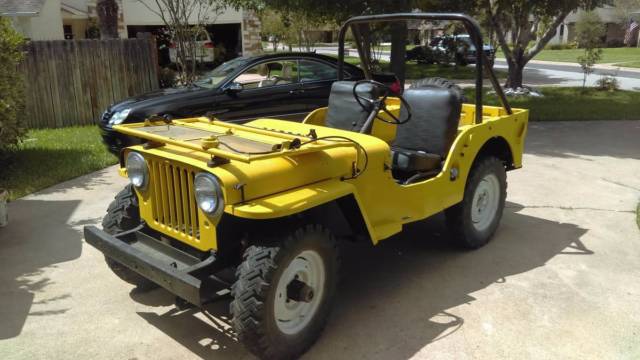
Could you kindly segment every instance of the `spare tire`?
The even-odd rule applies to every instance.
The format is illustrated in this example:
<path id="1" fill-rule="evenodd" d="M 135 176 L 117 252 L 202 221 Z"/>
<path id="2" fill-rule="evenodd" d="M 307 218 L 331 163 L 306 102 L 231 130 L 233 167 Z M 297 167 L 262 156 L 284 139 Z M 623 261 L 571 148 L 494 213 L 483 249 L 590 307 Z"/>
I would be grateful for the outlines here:
<path id="1" fill-rule="evenodd" d="M 453 90 L 457 92 L 463 97 L 463 92 L 461 88 L 456 84 L 448 79 L 437 77 L 432 78 L 424 78 L 416 81 L 411 84 L 410 88 L 415 88 L 436 87 L 445 88 Z"/>

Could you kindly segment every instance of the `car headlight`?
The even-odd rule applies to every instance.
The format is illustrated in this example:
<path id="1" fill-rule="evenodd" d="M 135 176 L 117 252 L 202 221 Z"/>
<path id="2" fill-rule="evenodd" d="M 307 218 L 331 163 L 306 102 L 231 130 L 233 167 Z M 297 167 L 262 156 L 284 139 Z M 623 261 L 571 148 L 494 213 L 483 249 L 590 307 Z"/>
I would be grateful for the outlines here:
<path id="1" fill-rule="evenodd" d="M 113 114 L 109 121 L 110 126 L 111 125 L 117 125 L 122 123 L 127 117 L 131 111 L 131 110 L 132 109 L 129 108 L 122 110 Z"/>
<path id="2" fill-rule="evenodd" d="M 208 173 L 198 173 L 194 179 L 194 184 L 196 201 L 200 209 L 208 215 L 214 216 L 220 214 L 224 206 L 222 193 L 220 184 L 216 177 Z"/>
<path id="3" fill-rule="evenodd" d="M 142 155 L 136 152 L 130 152 L 127 156 L 126 160 L 126 164 L 127 174 L 130 181 L 137 189 L 141 190 L 145 190 L 148 184 L 149 179 L 149 175 L 147 163 Z"/>

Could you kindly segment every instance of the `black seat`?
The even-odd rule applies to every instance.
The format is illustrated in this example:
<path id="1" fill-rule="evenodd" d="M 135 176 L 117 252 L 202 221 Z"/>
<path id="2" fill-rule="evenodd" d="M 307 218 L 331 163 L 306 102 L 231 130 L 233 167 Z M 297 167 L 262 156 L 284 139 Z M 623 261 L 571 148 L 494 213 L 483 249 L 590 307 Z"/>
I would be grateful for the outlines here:
<path id="1" fill-rule="evenodd" d="M 397 127 L 396 138 L 392 146 L 392 169 L 395 178 L 404 182 L 427 177 L 438 173 L 445 158 L 455 138 L 460 117 L 462 102 L 462 96 L 459 90 L 434 86 L 424 86 L 426 87 L 408 89 L 402 94 L 411 107 L 412 117 L 410 121 Z M 406 117 L 406 108 L 402 107 L 400 119 Z"/>
<path id="2" fill-rule="evenodd" d="M 360 106 L 353 95 L 353 88 L 356 82 L 350 81 L 338 81 L 333 83 L 328 103 L 328 108 L 324 124 L 328 127 L 359 132 L 363 126 L 371 110 L 367 111 Z M 375 99 L 377 93 L 376 88 L 370 84 L 365 83 L 357 87 L 358 94 L 366 98 Z"/>

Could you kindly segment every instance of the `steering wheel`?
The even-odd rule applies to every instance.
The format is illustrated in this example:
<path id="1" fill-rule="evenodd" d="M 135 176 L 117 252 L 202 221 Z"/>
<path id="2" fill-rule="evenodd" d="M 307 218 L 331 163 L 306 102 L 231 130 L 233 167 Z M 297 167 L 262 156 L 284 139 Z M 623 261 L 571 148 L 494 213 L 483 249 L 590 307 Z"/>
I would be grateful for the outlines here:
<path id="1" fill-rule="evenodd" d="M 353 95 L 359 105 L 366 111 L 376 111 L 375 118 L 383 122 L 396 125 L 406 124 L 412 118 L 412 111 L 410 106 L 401 94 L 394 94 L 394 96 L 398 97 L 407 111 L 407 115 L 405 119 L 400 119 L 387 109 L 386 104 L 386 100 L 392 91 L 388 86 L 377 81 L 365 79 L 367 80 L 361 80 L 356 82 L 353 87 Z M 369 84 L 380 90 L 382 95 L 376 99 L 371 99 L 358 94 L 358 87 L 359 87 L 365 84 Z M 389 116 L 391 120 L 380 117 L 379 110 L 381 110 Z"/>

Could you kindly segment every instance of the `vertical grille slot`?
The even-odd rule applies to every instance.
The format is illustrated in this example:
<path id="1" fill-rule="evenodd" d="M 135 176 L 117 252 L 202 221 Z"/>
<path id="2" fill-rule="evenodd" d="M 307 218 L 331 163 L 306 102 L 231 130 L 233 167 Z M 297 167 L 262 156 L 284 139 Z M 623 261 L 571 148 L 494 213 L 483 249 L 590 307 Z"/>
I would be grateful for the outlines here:
<path id="1" fill-rule="evenodd" d="M 152 201 L 151 207 L 153 218 L 157 225 L 161 226 L 170 231 L 180 233 L 187 236 L 199 239 L 199 224 L 198 211 L 196 203 L 193 182 L 195 173 L 178 165 L 154 158 L 150 158 L 148 161 L 151 179 Z"/>

